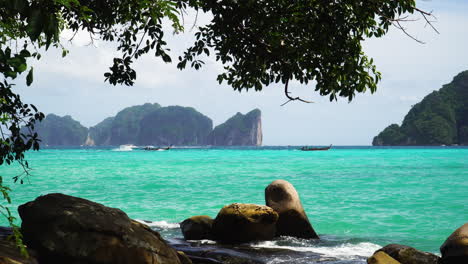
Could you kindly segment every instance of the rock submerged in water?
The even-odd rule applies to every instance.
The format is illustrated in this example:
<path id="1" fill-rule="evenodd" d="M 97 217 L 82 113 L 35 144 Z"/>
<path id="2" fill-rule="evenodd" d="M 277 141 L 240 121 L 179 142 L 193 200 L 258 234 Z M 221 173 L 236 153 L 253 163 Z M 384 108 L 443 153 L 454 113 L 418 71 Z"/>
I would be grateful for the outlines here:
<path id="1" fill-rule="evenodd" d="M 179 256 L 175 250 L 169 247 L 159 234 L 143 224 L 130 219 L 123 211 L 76 197 L 56 193 L 39 197 L 35 200 L 19 206 L 18 210 L 22 221 L 21 228 L 25 244 L 37 251 L 41 263 L 55 264 L 70 263 L 84 263 L 117 264 L 121 263 L 150 264 L 180 264 Z"/>
<path id="2" fill-rule="evenodd" d="M 442 255 L 442 259 L 441 263 L 445 264 L 449 264 L 468 263 L 468 222 L 453 232 L 446 240 L 440 248 L 440 250 Z"/>
<path id="3" fill-rule="evenodd" d="M 183 235 L 186 240 L 193 240 L 210 239 L 214 239 L 212 232 L 213 219 L 206 215 L 201 215 L 199 216 L 194 216 L 187 219 L 180 223 L 180 227 Z"/>
<path id="4" fill-rule="evenodd" d="M 217 241 L 228 243 L 240 243 L 261 240 L 269 240 L 274 238 L 276 231 L 276 223 L 278 219 L 278 215 L 271 207 L 252 204 L 247 204 L 233 203 L 222 208 L 216 217 L 213 223 L 213 233 Z"/>
<path id="5" fill-rule="evenodd" d="M 395 244 L 390 244 L 376 251 L 374 255 L 380 252 L 384 252 L 397 261 L 403 264 L 438 264 L 440 258 L 433 254 L 426 252 L 420 251 L 414 248 L 405 245 Z"/>
<path id="6" fill-rule="evenodd" d="M 279 217 L 278 221 L 276 225 L 277 231 L 277 236 L 290 236 L 309 239 L 317 239 L 319 238 L 309 221 L 301 203 L 298 193 L 292 184 L 284 180 L 275 180 L 265 188 L 265 195 L 266 205 L 274 209 L 278 213 Z"/>

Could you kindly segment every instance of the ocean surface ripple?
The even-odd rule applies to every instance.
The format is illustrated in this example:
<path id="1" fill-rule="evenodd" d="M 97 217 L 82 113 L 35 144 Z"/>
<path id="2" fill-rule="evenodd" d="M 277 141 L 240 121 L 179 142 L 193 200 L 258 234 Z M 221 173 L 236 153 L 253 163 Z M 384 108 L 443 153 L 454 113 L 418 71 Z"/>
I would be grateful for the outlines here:
<path id="1" fill-rule="evenodd" d="M 12 189 L 12 211 L 16 211 L 16 206 L 31 200 L 42 194 L 58 192 L 85 198 L 125 211 L 131 218 L 149 220 L 152 227 L 162 232 L 163 236 L 169 239 L 182 237 L 177 223 L 193 215 L 208 215 L 214 218 L 222 206 L 235 202 L 264 204 L 264 188 L 273 180 L 284 179 L 292 183 L 298 191 L 305 209 L 315 229 L 323 239 L 319 242 L 285 238 L 248 245 L 253 248 L 270 248 L 285 249 L 297 252 L 295 263 L 324 260 L 328 263 L 364 263 L 366 257 L 381 246 L 391 243 L 405 244 L 421 250 L 438 253 L 440 246 L 449 234 L 468 220 L 468 148 L 393 148 L 347 147 L 318 152 L 302 152 L 293 147 L 237 148 L 189 148 L 158 152 L 138 150 L 114 152 L 115 148 L 46 149 L 26 154 L 33 172 L 24 185 L 14 184 L 10 179 L 22 171 L 18 166 L 0 166 L 0 174 Z M 273 256 L 269 263 L 287 263 L 286 256 Z M 7 225 L 3 218 L 0 224 Z"/>

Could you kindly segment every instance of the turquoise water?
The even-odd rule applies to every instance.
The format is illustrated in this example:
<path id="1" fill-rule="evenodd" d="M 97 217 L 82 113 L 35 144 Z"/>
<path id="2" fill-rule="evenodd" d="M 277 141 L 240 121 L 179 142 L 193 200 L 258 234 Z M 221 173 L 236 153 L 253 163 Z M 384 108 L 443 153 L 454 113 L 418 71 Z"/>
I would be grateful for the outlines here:
<path id="1" fill-rule="evenodd" d="M 163 152 L 143 151 L 117 151 L 113 149 L 49 149 L 28 153 L 27 157 L 32 168 L 32 176 L 22 185 L 11 183 L 10 178 L 21 172 L 18 167 L 0 166 L 0 173 L 14 190 L 12 195 L 14 207 L 44 194 L 58 192 L 81 197 L 121 209 L 133 218 L 154 221 L 154 225 L 166 230 L 166 236 L 180 236 L 173 223 L 179 222 L 193 215 L 206 214 L 214 217 L 222 206 L 235 202 L 264 204 L 264 189 L 272 180 L 283 179 L 290 181 L 298 191 L 305 209 L 316 231 L 329 240 L 342 241 L 332 244 L 335 248 L 341 245 L 366 247 L 370 252 L 387 243 L 400 243 L 435 253 L 449 234 L 468 220 L 468 148 L 336 148 L 329 151 L 304 152 L 291 148 L 247 148 L 243 149 L 175 149 Z"/>

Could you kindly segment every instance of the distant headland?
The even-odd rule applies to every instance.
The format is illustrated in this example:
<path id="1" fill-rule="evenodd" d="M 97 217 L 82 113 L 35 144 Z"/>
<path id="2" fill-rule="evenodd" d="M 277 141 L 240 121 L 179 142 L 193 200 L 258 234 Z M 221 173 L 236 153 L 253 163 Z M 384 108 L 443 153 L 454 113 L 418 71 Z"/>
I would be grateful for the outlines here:
<path id="1" fill-rule="evenodd" d="M 384 129 L 379 135 L 374 138 L 372 144 L 378 146 L 444 145 L 468 145 L 468 70 L 456 75 L 451 83 L 444 85 L 440 90 L 435 91 L 428 95 L 419 103 L 413 106 L 405 117 L 401 126 L 393 124 Z"/>
<path id="2" fill-rule="evenodd" d="M 36 125 L 34 132 L 38 133 L 43 146 L 113 146 L 127 144 L 160 146 L 164 145 L 187 146 L 201 146 L 205 145 L 224 146 L 262 146 L 261 110 L 255 109 L 244 115 L 239 113 L 213 129 L 213 123 L 211 119 L 191 107 L 171 106 L 163 107 L 156 103 L 147 103 L 142 105 L 128 107 L 118 112 L 116 116 L 107 118 L 93 127 L 86 128 L 70 116 L 61 117 L 54 114 L 48 114 L 44 120 Z"/>

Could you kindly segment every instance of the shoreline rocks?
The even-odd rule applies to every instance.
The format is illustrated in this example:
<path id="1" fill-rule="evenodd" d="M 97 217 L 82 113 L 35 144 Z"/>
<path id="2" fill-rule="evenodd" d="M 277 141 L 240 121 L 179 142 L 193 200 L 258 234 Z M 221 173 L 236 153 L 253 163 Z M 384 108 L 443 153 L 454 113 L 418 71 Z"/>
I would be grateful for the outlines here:
<path id="1" fill-rule="evenodd" d="M 278 213 L 279 217 L 278 221 L 276 225 L 277 229 L 277 236 L 290 236 L 308 239 L 319 239 L 319 237 L 311 225 L 309 220 L 301 203 L 298 193 L 292 184 L 284 180 L 275 180 L 265 188 L 265 195 L 266 205 L 274 209 Z"/>
<path id="2" fill-rule="evenodd" d="M 130 219 L 123 211 L 76 197 L 56 193 L 38 197 L 33 201 L 21 205 L 18 209 L 22 222 L 21 229 L 25 244 L 37 251 L 40 263 L 54 264 L 69 263 L 82 263 L 117 264 L 121 263 L 150 264 L 180 264 L 179 256 L 175 250 L 168 246 L 159 234 L 143 224 Z"/>
<path id="3" fill-rule="evenodd" d="M 0 237 L 0 264 L 38 264 L 34 250 L 28 249 L 28 257 L 23 256 L 14 242 L 10 241 L 5 237 Z M 4 230 L 0 230 L 0 234 L 4 234 Z M 2 229 L 6 228 L 0 227 Z M 9 235 L 12 233 L 8 234 Z"/>
<path id="4" fill-rule="evenodd" d="M 210 239 L 214 239 L 212 232 L 212 227 L 214 220 L 210 217 L 206 215 L 202 215 L 198 216 L 194 216 L 187 219 L 180 223 L 181 232 L 186 240 L 193 240 Z"/>
<path id="5" fill-rule="evenodd" d="M 378 253 L 383 252 L 392 258 L 400 263 L 405 264 L 439 264 L 440 257 L 430 253 L 417 250 L 417 249 L 405 245 L 395 244 L 390 244 L 378 250 L 374 253 L 374 257 Z"/>
<path id="6" fill-rule="evenodd" d="M 224 243 L 240 243 L 261 240 L 269 240 L 274 238 L 276 233 L 276 223 L 278 219 L 278 215 L 271 207 L 252 204 L 247 204 L 233 203 L 222 208 L 216 217 L 213 223 L 213 233 L 216 239 L 217 240 Z"/>
<path id="7" fill-rule="evenodd" d="M 402 264 L 390 256 L 386 253 L 382 251 L 376 251 L 372 256 L 367 259 L 367 263 L 370 264 Z"/>
<path id="8" fill-rule="evenodd" d="M 453 232 L 446 240 L 442 245 L 440 249 L 442 255 L 442 259 L 441 263 L 443 264 L 468 263 L 468 222 Z"/>

